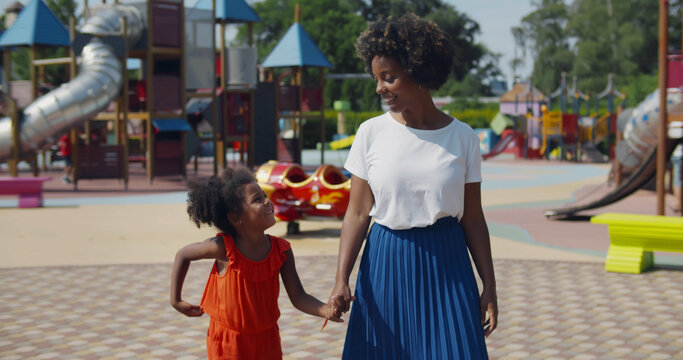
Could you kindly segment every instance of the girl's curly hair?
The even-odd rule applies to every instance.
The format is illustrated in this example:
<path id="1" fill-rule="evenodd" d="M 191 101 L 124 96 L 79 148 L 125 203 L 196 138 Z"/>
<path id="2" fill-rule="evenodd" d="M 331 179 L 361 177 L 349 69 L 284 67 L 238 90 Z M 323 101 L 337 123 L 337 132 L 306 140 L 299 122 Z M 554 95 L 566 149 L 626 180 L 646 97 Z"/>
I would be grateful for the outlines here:
<path id="1" fill-rule="evenodd" d="M 440 88 L 446 81 L 453 67 L 455 50 L 447 34 L 442 31 L 433 21 L 422 19 L 412 13 L 397 17 L 381 18 L 369 24 L 367 28 L 360 34 L 355 43 L 357 55 L 365 62 L 365 71 L 372 75 L 372 60 L 377 55 L 390 56 L 396 58 L 402 67 L 413 79 L 418 84 L 433 90 Z"/>
<path id="2" fill-rule="evenodd" d="M 241 214 L 244 200 L 244 185 L 256 182 L 255 178 L 247 168 L 233 168 L 227 167 L 220 177 L 214 176 L 204 180 L 194 181 L 189 184 L 190 189 L 187 202 L 187 211 L 191 220 L 200 228 L 201 223 L 215 226 L 223 232 L 228 234 L 235 235 L 235 229 L 230 223 L 227 218 L 228 213 L 234 213 Z"/>

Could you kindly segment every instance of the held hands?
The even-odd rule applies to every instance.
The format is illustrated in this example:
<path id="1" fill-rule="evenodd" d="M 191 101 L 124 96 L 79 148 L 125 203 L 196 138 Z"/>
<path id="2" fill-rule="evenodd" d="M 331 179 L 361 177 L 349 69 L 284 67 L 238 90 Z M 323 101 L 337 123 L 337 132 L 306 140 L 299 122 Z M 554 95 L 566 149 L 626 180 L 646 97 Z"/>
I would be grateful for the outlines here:
<path id="1" fill-rule="evenodd" d="M 182 300 L 171 304 L 176 310 L 185 315 L 189 317 L 198 317 L 203 315 L 203 309 L 199 306 L 190 304 Z"/>
<path id="2" fill-rule="evenodd" d="M 495 289 L 491 290 L 485 288 L 482 293 L 480 298 L 481 316 L 481 323 L 484 330 L 485 337 L 487 337 L 496 329 L 497 325 L 498 310 L 497 301 L 497 297 Z M 488 319 L 486 318 L 488 313 Z"/>
<path id="3" fill-rule="evenodd" d="M 328 320 L 331 320 L 337 322 L 343 322 L 342 316 L 347 310 L 348 312 L 350 302 L 356 298 L 351 296 L 349 287 L 347 283 L 343 283 L 337 282 L 328 302 L 329 303 L 324 305 L 323 309 L 326 319 L 321 329 L 321 333 L 327 324 Z"/>
<path id="4" fill-rule="evenodd" d="M 324 318 L 327 320 L 332 320 L 330 321 L 341 323 L 345 321 L 341 318 L 341 314 L 336 314 L 335 309 L 330 303 L 323 305 L 322 312 L 323 310 Z"/>
<path id="5" fill-rule="evenodd" d="M 330 296 L 329 303 L 333 308 L 335 316 L 340 317 L 346 312 L 350 309 L 350 305 L 352 301 L 356 299 L 356 297 L 351 295 L 351 292 L 348 283 L 339 281 L 337 281 L 333 290 Z"/>

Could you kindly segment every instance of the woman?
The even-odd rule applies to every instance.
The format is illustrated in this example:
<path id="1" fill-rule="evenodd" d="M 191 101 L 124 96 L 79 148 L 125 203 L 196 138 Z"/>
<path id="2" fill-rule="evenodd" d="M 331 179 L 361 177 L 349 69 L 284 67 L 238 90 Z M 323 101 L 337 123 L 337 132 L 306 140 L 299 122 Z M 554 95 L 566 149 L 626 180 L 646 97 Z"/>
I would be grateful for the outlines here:
<path id="1" fill-rule="evenodd" d="M 366 121 L 359 128 L 345 165 L 352 174 L 350 202 L 342 225 L 336 282 L 330 298 L 338 313 L 347 311 L 353 300 L 343 355 L 344 359 L 484 359 L 488 357 L 484 338 L 496 328 L 497 318 L 496 286 L 490 248 L 490 240 L 481 205 L 479 139 L 469 126 L 438 110 L 433 103 L 429 91 L 439 88 L 446 80 L 453 64 L 454 51 L 447 37 L 437 25 L 411 14 L 396 18 L 381 19 L 369 25 L 356 41 L 356 50 L 377 83 L 376 91 L 391 111 Z M 367 238 L 358 273 L 355 296 L 350 295 L 349 277 L 367 232 L 371 217 L 375 220 Z M 469 249 L 483 283 L 480 297 L 468 253 Z"/>

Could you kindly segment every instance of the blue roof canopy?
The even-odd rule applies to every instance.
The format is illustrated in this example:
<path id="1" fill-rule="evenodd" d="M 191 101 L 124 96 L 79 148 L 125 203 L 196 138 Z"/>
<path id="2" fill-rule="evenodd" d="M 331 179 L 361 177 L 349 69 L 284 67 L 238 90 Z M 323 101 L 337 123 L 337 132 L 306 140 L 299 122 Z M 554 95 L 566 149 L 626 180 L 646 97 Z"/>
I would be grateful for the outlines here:
<path id="1" fill-rule="evenodd" d="M 257 13 L 243 0 L 216 0 L 216 19 L 231 23 L 248 22 L 261 22 L 261 20 Z M 198 9 L 211 10 L 211 0 L 198 0 L 193 7 Z"/>
<path id="2" fill-rule="evenodd" d="M 191 126 L 182 118 L 173 118 L 169 119 L 153 119 L 152 122 L 153 126 L 160 132 L 173 131 L 188 131 L 192 130 Z"/>
<path id="3" fill-rule="evenodd" d="M 276 46 L 267 57 L 262 64 L 263 67 L 283 67 L 300 66 L 325 67 L 330 68 L 332 65 L 299 23 L 294 23 Z"/>
<path id="4" fill-rule="evenodd" d="M 10 29 L 6 30 L 0 38 L 0 46 L 6 47 L 11 46 L 30 46 L 37 45 L 70 46 L 68 29 L 60 22 L 54 14 L 42 0 L 32 0 L 20 13 Z"/>

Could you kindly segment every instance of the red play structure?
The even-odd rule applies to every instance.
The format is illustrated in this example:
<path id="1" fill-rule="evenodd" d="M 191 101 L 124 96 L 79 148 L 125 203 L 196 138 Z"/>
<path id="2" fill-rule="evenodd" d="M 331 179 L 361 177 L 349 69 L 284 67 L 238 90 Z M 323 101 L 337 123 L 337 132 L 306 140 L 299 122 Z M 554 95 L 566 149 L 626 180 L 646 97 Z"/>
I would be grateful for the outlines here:
<path id="1" fill-rule="evenodd" d="M 256 176 L 258 182 L 274 205 L 275 209 L 275 215 L 278 219 L 289 222 L 287 229 L 288 234 L 295 234 L 299 232 L 299 225 L 295 221 L 306 216 L 321 216 L 343 218 L 349 202 L 350 186 L 350 180 L 345 177 L 337 167 L 324 164 L 318 167 L 312 175 L 307 175 L 301 166 L 291 163 L 281 163 L 271 160 L 257 169 Z"/>

